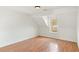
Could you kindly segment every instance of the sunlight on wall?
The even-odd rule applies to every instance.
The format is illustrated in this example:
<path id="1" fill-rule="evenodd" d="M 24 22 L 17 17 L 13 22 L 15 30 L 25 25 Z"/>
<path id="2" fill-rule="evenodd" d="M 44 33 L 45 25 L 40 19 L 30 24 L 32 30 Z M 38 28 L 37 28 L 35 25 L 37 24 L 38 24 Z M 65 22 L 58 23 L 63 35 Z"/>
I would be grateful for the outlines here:
<path id="1" fill-rule="evenodd" d="M 44 20 L 46 25 L 49 26 L 48 21 L 49 20 L 47 16 L 42 16 L 43 20 Z"/>

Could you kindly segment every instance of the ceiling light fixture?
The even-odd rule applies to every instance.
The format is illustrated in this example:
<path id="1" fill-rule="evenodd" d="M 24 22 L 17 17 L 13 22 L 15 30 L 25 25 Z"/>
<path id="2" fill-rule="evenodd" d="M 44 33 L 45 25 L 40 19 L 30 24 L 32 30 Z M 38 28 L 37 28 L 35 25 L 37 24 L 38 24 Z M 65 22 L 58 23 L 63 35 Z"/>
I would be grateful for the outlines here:
<path id="1" fill-rule="evenodd" d="M 36 9 L 40 9 L 40 6 L 35 6 Z"/>

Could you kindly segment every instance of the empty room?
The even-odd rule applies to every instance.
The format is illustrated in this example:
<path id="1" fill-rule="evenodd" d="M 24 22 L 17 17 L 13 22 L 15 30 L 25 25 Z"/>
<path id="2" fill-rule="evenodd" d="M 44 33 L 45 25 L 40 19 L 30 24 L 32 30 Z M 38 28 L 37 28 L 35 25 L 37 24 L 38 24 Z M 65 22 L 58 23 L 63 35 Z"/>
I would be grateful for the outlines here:
<path id="1" fill-rule="evenodd" d="M 0 52 L 79 52 L 79 7 L 77 6 L 0 6 Z"/>

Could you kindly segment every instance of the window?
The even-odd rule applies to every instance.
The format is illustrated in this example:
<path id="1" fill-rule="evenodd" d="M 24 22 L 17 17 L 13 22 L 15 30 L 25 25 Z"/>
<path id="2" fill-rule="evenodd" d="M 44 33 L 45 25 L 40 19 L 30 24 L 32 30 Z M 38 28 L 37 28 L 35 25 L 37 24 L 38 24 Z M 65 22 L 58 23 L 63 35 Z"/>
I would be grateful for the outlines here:
<path id="1" fill-rule="evenodd" d="M 43 16 L 43 19 L 45 23 L 48 27 L 50 32 L 57 32 L 57 20 L 55 16 Z"/>
<path id="2" fill-rule="evenodd" d="M 50 26 L 51 26 L 50 30 L 53 32 L 57 32 L 57 21 L 56 17 L 52 17 L 50 20 Z"/>

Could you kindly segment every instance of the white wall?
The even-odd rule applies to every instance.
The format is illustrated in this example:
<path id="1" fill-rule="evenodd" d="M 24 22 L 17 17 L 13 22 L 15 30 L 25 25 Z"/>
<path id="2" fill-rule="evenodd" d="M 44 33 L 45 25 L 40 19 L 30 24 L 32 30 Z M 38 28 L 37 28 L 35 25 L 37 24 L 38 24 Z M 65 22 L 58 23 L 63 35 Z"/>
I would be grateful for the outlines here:
<path id="1" fill-rule="evenodd" d="M 0 47 L 6 46 L 7 45 L 12 44 L 16 42 L 31 38 L 39 34 L 36 32 L 38 31 L 36 23 L 34 21 L 31 16 L 24 14 L 19 13 L 9 10 L 6 9 L 2 7 L 0 7 Z"/>
<path id="2" fill-rule="evenodd" d="M 79 46 L 79 8 L 78 6 L 77 13 L 77 38 L 78 48 Z"/>
<path id="3" fill-rule="evenodd" d="M 48 27 L 46 27 L 46 25 L 42 23 L 44 21 L 43 20 L 41 17 L 42 20 L 41 20 L 42 22 L 41 22 L 42 26 L 41 24 L 40 27 L 41 31 L 40 29 L 40 35 L 44 36 L 53 37 L 51 38 L 56 38 L 64 40 L 77 42 L 77 39 L 76 26 L 77 14 L 76 7 L 68 7 L 64 8 L 58 9 L 53 10 L 52 15 L 56 15 L 57 16 L 58 24 L 58 32 L 56 33 L 50 33 Z M 40 21 L 39 20 L 39 22 L 40 22 Z"/>
<path id="4" fill-rule="evenodd" d="M 70 8 L 65 8 L 57 10 L 56 10 L 53 12 L 57 15 L 58 23 L 58 27 L 59 25 L 58 30 L 58 35 L 60 39 L 64 39 L 65 40 L 77 42 L 77 35 L 76 31 L 77 17 L 77 12 L 76 7 L 68 7 Z"/>

